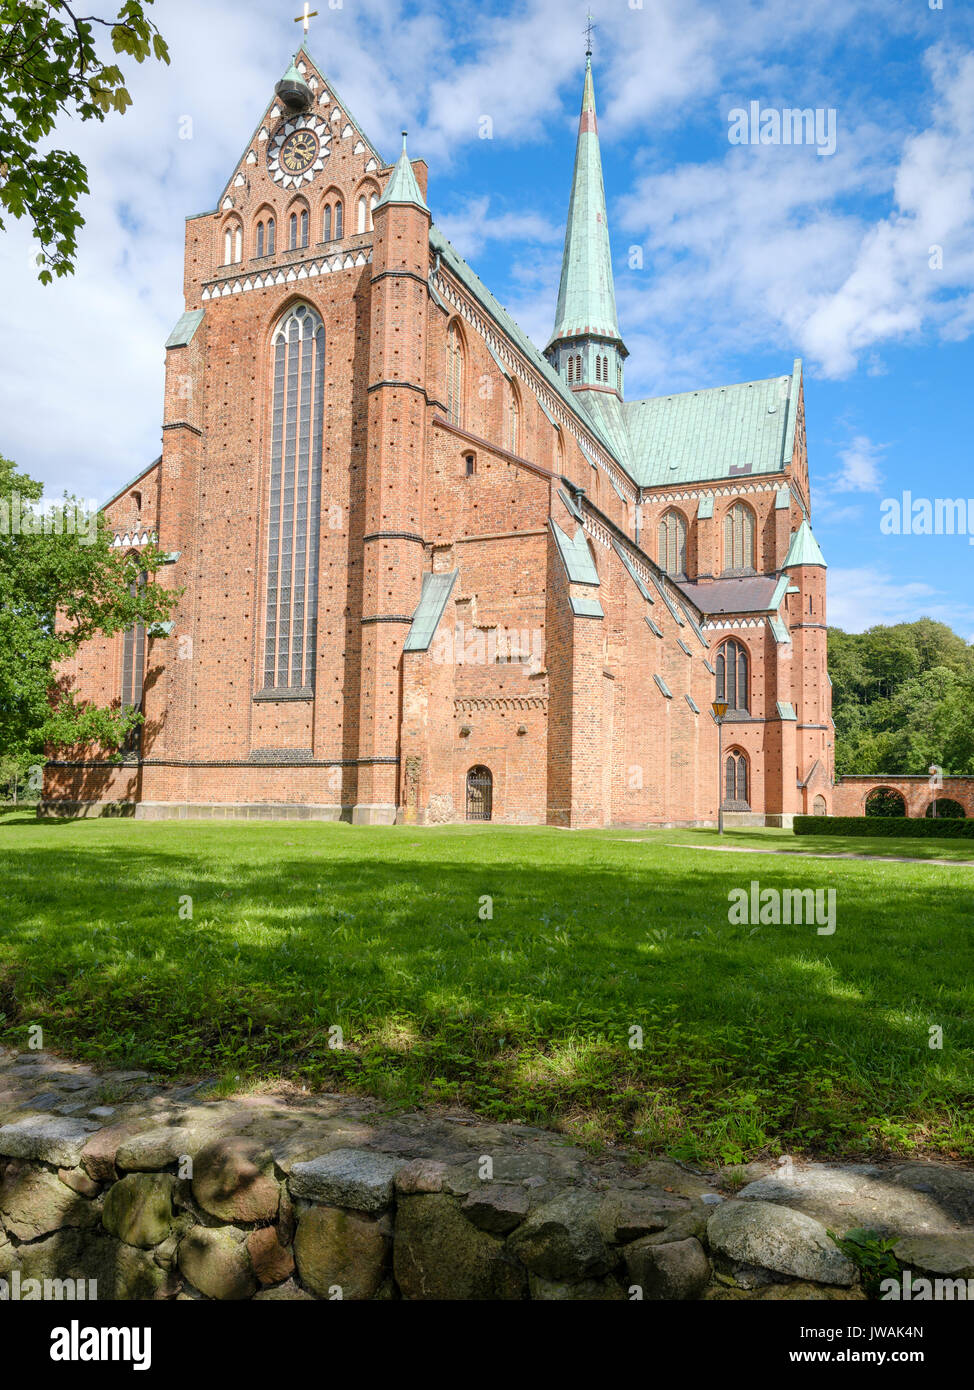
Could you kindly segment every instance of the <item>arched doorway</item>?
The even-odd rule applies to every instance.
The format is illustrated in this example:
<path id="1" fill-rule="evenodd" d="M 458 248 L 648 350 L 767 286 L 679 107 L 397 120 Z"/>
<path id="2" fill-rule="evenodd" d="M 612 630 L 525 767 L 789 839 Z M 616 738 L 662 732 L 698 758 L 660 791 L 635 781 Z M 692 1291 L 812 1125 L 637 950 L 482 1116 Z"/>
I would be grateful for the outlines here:
<path id="1" fill-rule="evenodd" d="M 812 813 L 816 816 L 827 816 L 827 804 L 825 798 L 820 795 L 814 797 Z"/>
<path id="2" fill-rule="evenodd" d="M 928 818 L 949 819 L 966 818 L 966 813 L 963 806 L 956 801 L 948 798 L 936 798 L 928 806 L 924 815 Z"/>
<path id="3" fill-rule="evenodd" d="M 486 766 L 476 765 L 468 771 L 466 781 L 466 820 L 471 821 L 490 821 L 492 817 L 492 789 L 493 781 L 491 771 Z"/>
<path id="4" fill-rule="evenodd" d="M 901 793 L 891 788 L 885 787 L 874 788 L 868 795 L 865 804 L 865 815 L 869 817 L 905 817 L 907 813 L 905 799 Z"/>

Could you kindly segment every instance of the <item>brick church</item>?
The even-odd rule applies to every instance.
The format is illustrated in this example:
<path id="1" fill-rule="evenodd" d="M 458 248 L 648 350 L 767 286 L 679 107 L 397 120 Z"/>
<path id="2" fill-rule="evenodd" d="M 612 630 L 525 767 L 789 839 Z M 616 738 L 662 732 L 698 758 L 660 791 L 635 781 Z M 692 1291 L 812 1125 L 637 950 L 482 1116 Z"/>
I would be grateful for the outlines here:
<path id="1" fill-rule="evenodd" d="M 626 350 L 617 317 L 591 62 L 586 67 L 554 331 L 540 352 L 432 221 L 425 163 L 403 152 L 390 168 L 302 44 L 212 210 L 186 220 L 184 310 L 168 339 L 162 453 L 104 507 L 117 546 L 134 556 L 156 538 L 168 561 L 155 580 L 182 591 L 173 622 L 90 643 L 68 671 L 80 696 L 141 709 L 145 722 L 121 759 L 90 749 L 63 753 L 47 767 L 43 810 L 50 814 L 132 813 L 142 817 L 301 817 L 375 823 L 481 820 L 578 826 L 714 823 L 719 789 L 729 824 L 789 824 L 793 813 L 831 811 L 834 735 L 826 660 L 826 566 L 811 529 L 801 364 L 770 379 L 635 401 L 624 396 Z M 714 699 L 728 706 L 719 732 Z"/>

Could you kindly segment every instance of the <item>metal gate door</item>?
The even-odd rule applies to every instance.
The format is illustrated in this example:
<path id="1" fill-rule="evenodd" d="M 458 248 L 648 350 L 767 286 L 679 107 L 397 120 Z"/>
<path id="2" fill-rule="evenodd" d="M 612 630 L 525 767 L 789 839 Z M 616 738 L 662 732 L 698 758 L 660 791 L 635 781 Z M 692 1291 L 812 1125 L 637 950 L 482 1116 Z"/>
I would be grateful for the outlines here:
<path id="1" fill-rule="evenodd" d="M 492 814 L 492 775 L 489 769 L 483 766 L 475 766 L 468 771 L 466 782 L 466 820 L 471 821 L 490 821 Z"/>

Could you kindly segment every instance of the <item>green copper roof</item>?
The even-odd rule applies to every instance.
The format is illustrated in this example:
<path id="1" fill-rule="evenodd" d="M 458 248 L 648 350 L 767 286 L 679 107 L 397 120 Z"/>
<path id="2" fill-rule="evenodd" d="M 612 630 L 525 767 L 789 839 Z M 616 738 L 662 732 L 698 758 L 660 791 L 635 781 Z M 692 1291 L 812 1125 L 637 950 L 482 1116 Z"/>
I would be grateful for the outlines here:
<path id="1" fill-rule="evenodd" d="M 618 404 L 622 422 L 614 422 L 614 439 L 625 424 L 634 480 L 644 486 L 725 479 L 780 472 L 791 462 L 795 425 L 792 401 L 800 382 L 800 362 L 792 375 Z M 585 393 L 597 396 L 603 429 L 610 430 L 608 393 Z"/>
<path id="2" fill-rule="evenodd" d="M 569 601 L 572 612 L 576 617 L 604 618 L 604 613 L 601 605 L 598 600 L 571 596 Z"/>
<path id="3" fill-rule="evenodd" d="M 783 568 L 796 567 L 806 565 L 815 565 L 827 568 L 824 557 L 808 523 L 803 521 L 798 530 L 793 533 L 788 553 Z"/>
<path id="4" fill-rule="evenodd" d="M 202 309 L 183 312 L 172 330 L 165 344 L 166 349 L 185 346 L 190 343 L 204 317 L 205 311 Z"/>
<path id="5" fill-rule="evenodd" d="M 425 573 L 423 577 L 420 601 L 413 616 L 412 623 L 404 644 L 404 651 L 427 651 L 445 609 L 458 575 L 458 571 L 443 573 Z"/>
<path id="6" fill-rule="evenodd" d="M 393 204 L 412 204 L 425 211 L 429 211 L 407 154 L 406 145 L 406 134 L 404 130 L 402 151 L 383 192 L 377 203 L 377 207 Z"/>
<path id="7" fill-rule="evenodd" d="M 604 187 L 590 57 L 587 61 L 555 325 L 549 345 L 565 338 L 591 336 L 621 340 L 617 319 Z"/>
<path id="8" fill-rule="evenodd" d="M 638 590 L 644 599 L 651 604 L 655 603 L 647 587 L 638 573 L 632 561 L 627 553 L 614 538 L 611 543 L 617 554 L 622 561 Z"/>
<path id="9" fill-rule="evenodd" d="M 582 528 L 577 528 L 574 538 L 570 538 L 558 525 L 552 517 L 548 519 L 569 579 L 573 582 L 590 585 L 600 585 L 599 577 Z"/>

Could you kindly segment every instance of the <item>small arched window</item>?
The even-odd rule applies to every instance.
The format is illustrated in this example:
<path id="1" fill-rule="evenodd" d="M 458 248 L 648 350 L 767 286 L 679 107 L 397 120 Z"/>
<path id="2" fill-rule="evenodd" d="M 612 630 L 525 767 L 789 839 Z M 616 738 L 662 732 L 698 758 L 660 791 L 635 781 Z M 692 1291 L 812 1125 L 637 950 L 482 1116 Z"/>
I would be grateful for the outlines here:
<path id="1" fill-rule="evenodd" d="M 276 226 L 274 217 L 269 217 L 267 223 L 267 228 L 266 255 L 273 255 L 275 252 Z"/>
<path id="2" fill-rule="evenodd" d="M 727 756 L 725 762 L 725 807 L 733 809 L 749 809 L 749 788 L 748 763 L 745 754 L 738 750 L 732 750 Z"/>
<path id="3" fill-rule="evenodd" d="M 374 193 L 370 197 L 369 212 L 369 229 L 372 230 L 374 226 L 372 214 L 378 202 L 378 195 Z"/>
<path id="4" fill-rule="evenodd" d="M 364 233 L 367 229 L 367 200 L 365 195 L 361 195 L 358 200 L 357 208 L 358 214 L 358 219 L 357 230 L 359 234 Z"/>
<path id="5" fill-rule="evenodd" d="M 309 214 L 307 210 L 303 210 L 300 215 L 300 246 L 303 248 L 308 246 L 309 236 Z"/>
<path id="6" fill-rule="evenodd" d="M 335 203 L 334 218 L 334 239 L 339 240 L 343 238 L 343 204 L 340 200 Z"/>
<path id="7" fill-rule="evenodd" d="M 658 563 L 665 572 L 672 575 L 682 575 L 686 573 L 686 551 L 687 529 L 686 522 L 682 514 L 671 508 L 661 517 L 658 528 Z"/>
<path id="8" fill-rule="evenodd" d="M 238 225 L 235 230 L 234 235 L 234 262 L 237 263 L 242 259 L 242 228 Z"/>
<path id="9" fill-rule="evenodd" d="M 755 558 L 755 521 L 753 512 L 744 503 L 736 503 L 727 512 L 724 519 L 724 572 L 749 572 L 754 570 Z"/>
<path id="10" fill-rule="evenodd" d="M 322 239 L 325 242 L 329 242 L 332 238 L 332 208 L 330 204 L 326 204 L 323 212 Z"/>
<path id="11" fill-rule="evenodd" d="M 731 640 L 721 645 L 716 658 L 716 700 L 727 703 L 729 710 L 749 712 L 749 667 L 747 651 L 739 642 Z"/>
<path id="12" fill-rule="evenodd" d="M 567 380 L 570 384 L 573 379 L 573 373 L 574 359 L 572 355 L 567 360 Z"/>
<path id="13" fill-rule="evenodd" d="M 264 256 L 265 235 L 265 227 L 263 221 L 259 221 L 256 230 L 256 241 L 255 254 L 258 259 Z"/>
<path id="14" fill-rule="evenodd" d="M 520 403 L 517 388 L 512 385 L 510 397 L 509 442 L 509 450 L 513 453 L 517 452 L 519 441 L 520 409 Z"/>
<path id="15" fill-rule="evenodd" d="M 451 323 L 448 331 L 447 354 L 447 394 L 448 416 L 450 422 L 457 426 L 462 425 L 463 359 L 463 350 L 459 332 L 455 323 Z"/>
<path id="16" fill-rule="evenodd" d="M 600 355 L 596 355 L 595 365 L 596 367 L 596 382 L 601 381 L 602 359 Z"/>
<path id="17" fill-rule="evenodd" d="M 293 250 L 297 248 L 298 223 L 297 214 L 292 212 L 289 219 L 289 232 L 288 249 Z"/>
<path id="18" fill-rule="evenodd" d="M 576 381 L 581 381 L 582 377 L 582 357 L 580 354 L 576 356 Z"/>

